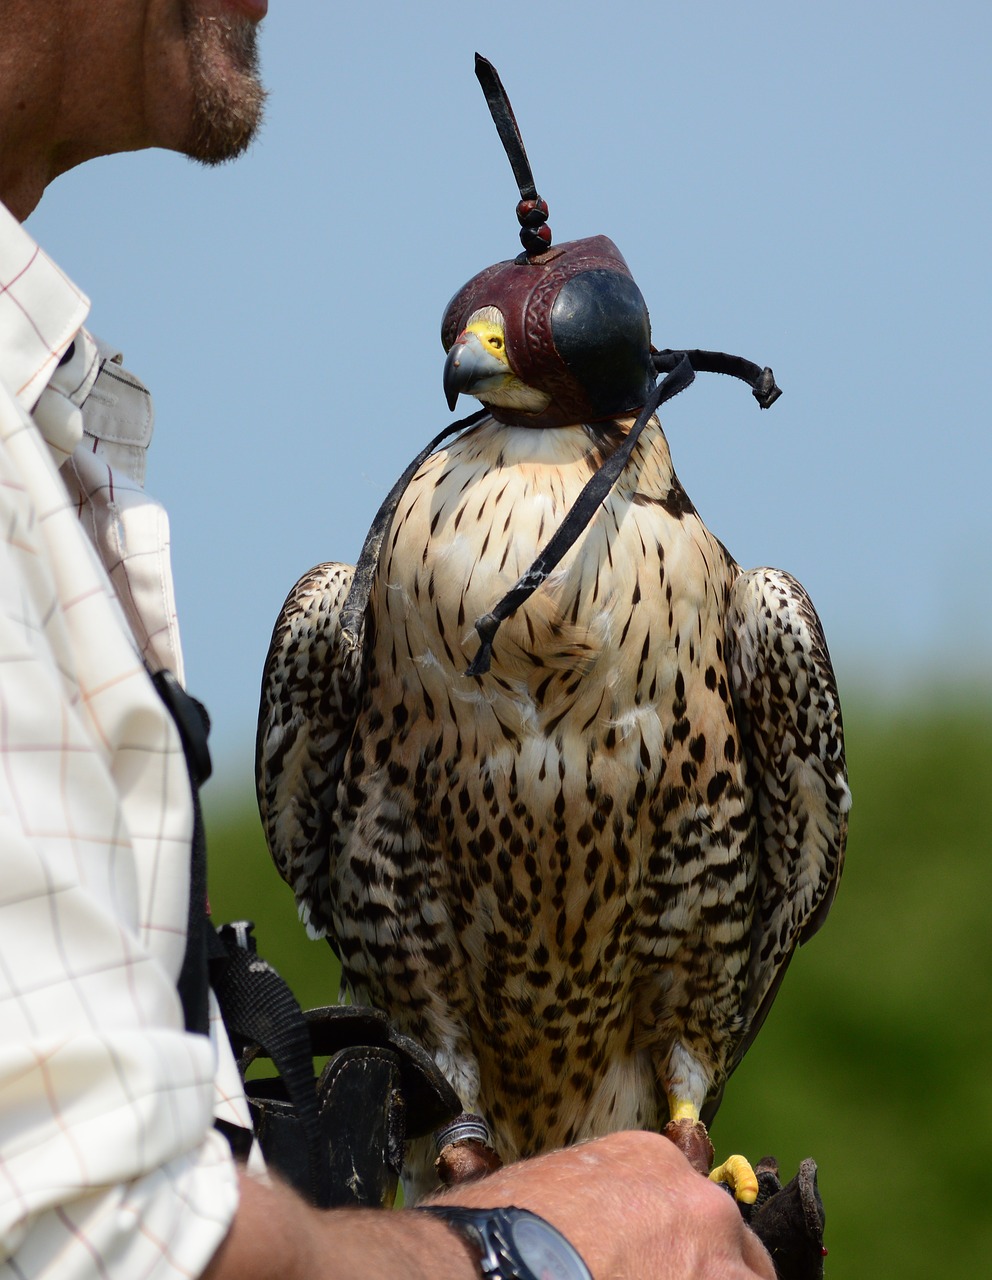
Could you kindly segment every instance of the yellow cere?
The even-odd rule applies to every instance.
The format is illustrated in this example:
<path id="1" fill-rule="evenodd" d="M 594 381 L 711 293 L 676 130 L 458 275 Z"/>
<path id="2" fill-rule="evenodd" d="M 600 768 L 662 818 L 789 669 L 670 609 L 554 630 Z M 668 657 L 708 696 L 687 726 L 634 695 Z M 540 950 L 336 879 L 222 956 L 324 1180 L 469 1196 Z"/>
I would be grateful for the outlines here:
<path id="1" fill-rule="evenodd" d="M 475 319 L 467 325 L 466 332 L 475 335 L 489 354 L 508 365 L 505 349 L 505 341 L 502 326 L 492 321 L 485 319 Z"/>

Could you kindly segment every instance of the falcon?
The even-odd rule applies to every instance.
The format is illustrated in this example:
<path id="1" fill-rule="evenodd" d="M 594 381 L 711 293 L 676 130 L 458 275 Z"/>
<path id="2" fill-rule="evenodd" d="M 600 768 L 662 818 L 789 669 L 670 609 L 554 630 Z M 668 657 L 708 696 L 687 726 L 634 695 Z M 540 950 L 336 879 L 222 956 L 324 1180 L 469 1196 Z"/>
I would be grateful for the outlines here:
<path id="1" fill-rule="evenodd" d="M 622 1128 L 702 1131 L 763 1021 L 795 950 L 823 924 L 842 869 L 849 803 L 838 692 L 820 622 L 802 585 L 777 568 L 743 569 L 704 524 L 679 481 L 655 408 L 707 367 L 747 377 L 763 405 L 779 394 L 769 371 L 720 353 L 655 351 L 644 301 L 617 247 L 602 235 L 551 248 L 544 203 L 521 181 L 524 254 L 481 272 L 451 299 L 442 327 L 446 397 L 474 396 L 483 407 L 456 436 L 416 458 L 373 527 L 358 567 L 324 562 L 299 579 L 278 616 L 265 666 L 257 743 L 257 794 L 269 849 L 311 933 L 331 941 L 353 999 L 377 1007 L 432 1053 L 469 1113 L 484 1118 L 499 1158 L 506 1162 Z M 434 1186 L 432 1153 L 414 1143 L 406 1176 L 413 1197 Z M 753 1200 L 753 1173 L 735 1156 L 715 1173 Z"/>

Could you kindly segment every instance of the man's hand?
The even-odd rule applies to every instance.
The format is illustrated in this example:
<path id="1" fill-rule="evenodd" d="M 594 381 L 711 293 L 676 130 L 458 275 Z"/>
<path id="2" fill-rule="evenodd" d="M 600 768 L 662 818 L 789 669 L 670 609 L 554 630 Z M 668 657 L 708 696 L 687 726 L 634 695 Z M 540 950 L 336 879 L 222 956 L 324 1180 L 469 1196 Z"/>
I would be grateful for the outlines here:
<path id="1" fill-rule="evenodd" d="M 432 1201 L 487 1208 L 512 1204 L 535 1211 L 558 1228 L 579 1250 L 597 1280 L 685 1280 L 702 1275 L 728 1280 L 776 1280 L 771 1262 L 757 1238 L 745 1228 L 734 1202 L 724 1191 L 693 1170 L 672 1143 L 657 1135 L 630 1131 L 507 1167 L 485 1179 L 432 1197 Z M 241 1205 L 232 1230 L 205 1274 L 205 1280 L 338 1280 L 383 1276 L 417 1280 L 477 1280 L 478 1270 L 463 1240 L 439 1219 L 412 1211 L 313 1210 L 283 1186 L 267 1186 L 243 1175 Z"/>
<path id="2" fill-rule="evenodd" d="M 731 1196 L 693 1169 L 672 1143 L 659 1135 L 642 1132 L 626 1132 L 510 1166 L 491 1176 L 432 1197 L 431 1202 L 487 1207 L 511 1204 L 537 1212 L 559 1229 L 577 1248 L 597 1280 L 619 1277 L 670 1280 L 706 1275 L 726 1280 L 775 1279 L 774 1267 L 760 1242 L 745 1226 Z"/>

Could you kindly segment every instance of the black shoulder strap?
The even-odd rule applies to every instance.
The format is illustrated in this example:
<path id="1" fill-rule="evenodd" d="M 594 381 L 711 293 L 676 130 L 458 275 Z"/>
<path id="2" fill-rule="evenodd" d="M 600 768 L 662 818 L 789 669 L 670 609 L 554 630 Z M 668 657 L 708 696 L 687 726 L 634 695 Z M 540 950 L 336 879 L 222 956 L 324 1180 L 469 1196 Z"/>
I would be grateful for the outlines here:
<path id="1" fill-rule="evenodd" d="M 204 706 L 187 693 L 170 670 L 162 669 L 152 674 L 152 681 L 178 728 L 187 762 L 194 807 L 194 831 L 192 845 L 186 952 L 177 984 L 184 1011 L 186 1030 L 207 1036 L 209 1030 L 208 935 L 213 932 L 207 914 L 207 873 L 205 833 L 198 791 L 211 774 L 212 768 L 208 744 L 209 717 Z"/>

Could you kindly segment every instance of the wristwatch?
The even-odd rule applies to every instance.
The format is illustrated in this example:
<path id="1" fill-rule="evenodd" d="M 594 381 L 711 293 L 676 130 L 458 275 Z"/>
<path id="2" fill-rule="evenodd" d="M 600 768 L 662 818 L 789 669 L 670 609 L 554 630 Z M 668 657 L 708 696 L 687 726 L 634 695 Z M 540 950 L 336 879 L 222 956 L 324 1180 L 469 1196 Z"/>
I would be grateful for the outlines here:
<path id="1" fill-rule="evenodd" d="M 441 1217 L 460 1233 L 479 1253 L 480 1274 L 488 1280 L 593 1280 L 592 1274 L 577 1251 L 561 1233 L 538 1215 L 521 1208 L 474 1209 L 452 1206 L 424 1206 L 419 1210 Z"/>

